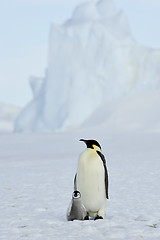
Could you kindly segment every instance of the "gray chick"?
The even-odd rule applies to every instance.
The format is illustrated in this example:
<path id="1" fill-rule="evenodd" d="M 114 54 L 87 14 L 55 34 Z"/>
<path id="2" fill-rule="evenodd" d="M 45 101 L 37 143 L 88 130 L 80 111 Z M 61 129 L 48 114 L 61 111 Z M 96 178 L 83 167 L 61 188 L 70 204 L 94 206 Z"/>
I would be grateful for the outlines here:
<path id="1" fill-rule="evenodd" d="M 68 208 L 67 215 L 67 219 L 68 221 L 79 220 L 84 220 L 86 218 L 87 214 L 86 210 L 83 204 L 82 203 L 81 196 L 80 192 L 76 190 L 77 191 L 74 191 L 72 195 L 72 199 L 70 204 Z"/>

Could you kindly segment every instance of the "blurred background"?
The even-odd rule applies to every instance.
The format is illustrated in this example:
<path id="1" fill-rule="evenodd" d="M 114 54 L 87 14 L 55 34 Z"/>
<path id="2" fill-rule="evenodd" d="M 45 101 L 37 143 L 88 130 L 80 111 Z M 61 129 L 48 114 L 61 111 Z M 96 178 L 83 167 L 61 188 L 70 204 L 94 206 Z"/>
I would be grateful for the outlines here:
<path id="1" fill-rule="evenodd" d="M 82 0 L 29 0 L 1 0 L 0 3 L 0 80 L 0 119 L 5 121 L 1 121 L 1 129 L 5 128 L 12 129 L 11 124 L 6 125 L 5 118 L 9 120 L 15 119 L 17 115 L 32 99 L 32 92 L 29 83 L 29 79 L 31 76 L 44 77 L 46 69 L 48 65 L 49 57 L 49 36 L 51 23 L 61 25 L 66 21 L 71 18 L 75 8 L 79 5 L 88 1 Z M 137 43 L 145 47 L 156 49 L 160 48 L 160 0 L 136 0 L 132 1 L 122 0 L 117 0 L 111 1 L 107 0 L 106 3 L 110 4 L 114 3 L 118 12 L 121 9 L 126 16 L 131 30 L 132 36 Z M 99 2 L 93 0 L 89 2 Z"/>

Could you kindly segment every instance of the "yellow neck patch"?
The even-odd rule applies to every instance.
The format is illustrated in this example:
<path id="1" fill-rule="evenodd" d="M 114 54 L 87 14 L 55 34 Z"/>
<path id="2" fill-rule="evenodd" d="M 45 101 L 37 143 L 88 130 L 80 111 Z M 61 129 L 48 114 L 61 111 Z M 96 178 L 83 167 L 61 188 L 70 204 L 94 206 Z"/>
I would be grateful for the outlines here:
<path id="1" fill-rule="evenodd" d="M 94 150 L 99 151 L 101 151 L 101 149 L 97 146 L 93 144 L 92 146 Z"/>

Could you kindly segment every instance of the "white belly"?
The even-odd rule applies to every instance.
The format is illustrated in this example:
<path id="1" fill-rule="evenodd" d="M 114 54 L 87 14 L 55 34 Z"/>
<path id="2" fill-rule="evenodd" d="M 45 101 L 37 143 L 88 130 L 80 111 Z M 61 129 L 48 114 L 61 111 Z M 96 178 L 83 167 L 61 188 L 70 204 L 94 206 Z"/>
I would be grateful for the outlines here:
<path id="1" fill-rule="evenodd" d="M 77 176 L 77 187 L 78 189 L 81 193 L 82 201 L 85 207 L 88 212 L 98 212 L 101 207 L 104 206 L 106 199 L 105 191 L 104 170 L 103 163 L 102 161 L 95 151 L 90 149 L 88 150 L 87 148 L 87 150 L 83 152 L 80 156 L 78 165 Z"/>

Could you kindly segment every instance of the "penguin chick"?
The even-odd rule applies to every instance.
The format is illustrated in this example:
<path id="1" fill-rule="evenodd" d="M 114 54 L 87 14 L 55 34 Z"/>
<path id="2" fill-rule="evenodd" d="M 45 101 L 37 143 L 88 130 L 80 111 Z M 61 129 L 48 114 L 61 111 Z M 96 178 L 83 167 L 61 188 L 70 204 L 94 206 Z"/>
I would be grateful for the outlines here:
<path id="1" fill-rule="evenodd" d="M 86 210 L 83 204 L 82 203 L 81 196 L 80 192 L 76 190 L 77 191 L 74 191 L 72 195 L 72 199 L 70 204 L 68 208 L 67 215 L 67 219 L 68 221 L 79 220 L 84 220 L 87 214 Z"/>

